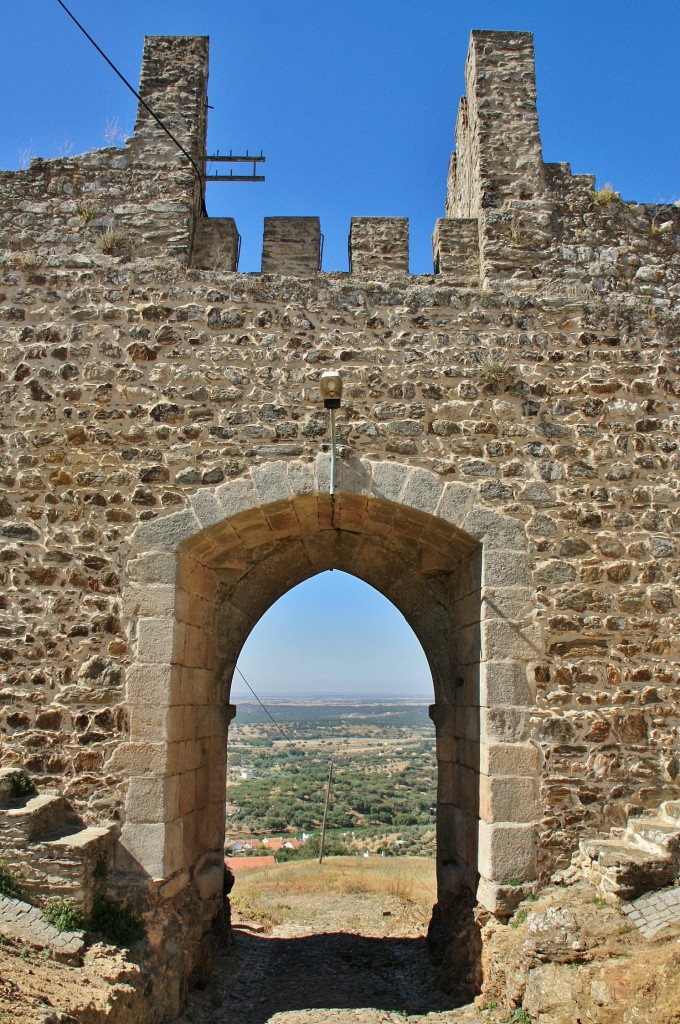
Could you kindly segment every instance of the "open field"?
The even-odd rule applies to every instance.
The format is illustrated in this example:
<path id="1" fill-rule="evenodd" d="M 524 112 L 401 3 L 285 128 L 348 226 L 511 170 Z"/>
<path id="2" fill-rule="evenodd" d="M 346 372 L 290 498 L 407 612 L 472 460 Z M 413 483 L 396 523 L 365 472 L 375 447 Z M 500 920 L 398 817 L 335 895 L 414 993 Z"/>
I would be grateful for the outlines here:
<path id="1" fill-rule="evenodd" d="M 386 852 L 398 853 L 404 845 L 412 852 L 421 852 L 411 846 L 416 834 L 433 833 L 437 766 L 434 754 L 434 730 L 425 705 L 414 701 L 353 701 L 278 703 L 270 705 L 276 726 L 255 703 L 242 703 L 230 729 L 228 801 L 232 809 L 227 828 L 231 838 L 252 834 L 310 832 L 321 826 L 329 761 L 333 761 L 334 773 L 328 824 L 351 847 L 380 847 L 368 840 L 380 833 L 391 834 L 391 846 Z M 409 841 L 394 843 L 401 831 Z M 425 846 L 431 848 L 431 834 Z"/>
<path id="2" fill-rule="evenodd" d="M 239 874 L 230 899 L 236 918 L 257 920 L 265 929 L 295 920 L 319 931 L 331 929 L 338 907 L 346 918 L 350 898 L 364 897 L 372 919 L 375 907 L 379 905 L 378 917 L 387 916 L 393 929 L 402 925 L 426 927 L 436 898 L 435 863 L 433 859 L 414 857 L 386 858 L 329 857 L 322 863 L 306 861 L 278 865 L 274 868 Z M 359 921 L 354 920 L 354 927 L 360 932 Z"/>

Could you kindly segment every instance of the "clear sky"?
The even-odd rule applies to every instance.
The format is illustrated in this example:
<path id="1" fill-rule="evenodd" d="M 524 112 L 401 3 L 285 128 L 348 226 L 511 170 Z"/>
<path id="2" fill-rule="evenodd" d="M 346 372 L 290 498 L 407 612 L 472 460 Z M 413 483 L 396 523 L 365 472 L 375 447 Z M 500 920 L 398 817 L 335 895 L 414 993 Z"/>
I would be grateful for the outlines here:
<path id="1" fill-rule="evenodd" d="M 410 217 L 412 272 L 431 271 L 430 236 L 436 219 L 443 214 L 446 177 L 471 28 L 527 30 L 535 34 L 539 113 L 545 160 L 570 162 L 575 173 L 595 173 L 600 186 L 609 181 L 627 201 L 668 202 L 680 199 L 679 65 L 680 7 L 678 0 L 349 0 L 246 0 L 65 0 L 72 10 L 130 81 L 137 86 L 144 34 L 207 34 L 211 38 L 209 150 L 266 152 L 266 184 L 212 185 L 208 193 L 209 214 L 235 217 L 243 239 L 241 270 L 258 271 L 264 215 L 319 215 L 325 239 L 324 270 L 347 270 L 347 238 L 351 216 L 387 215 Z M 367 685 L 388 692 L 432 692 L 421 648 L 399 613 L 374 591 L 337 571 L 309 581 L 282 599 L 258 625 L 242 653 L 241 666 L 258 693 L 316 690 L 365 692 Z M 0 168 L 16 169 L 29 157 L 67 155 L 106 145 L 107 127 L 131 132 L 137 103 L 53 0 L 0 0 L 0 93 L 3 97 Z M 323 652 L 333 648 L 332 671 Z"/>
<path id="2" fill-rule="evenodd" d="M 297 586 L 273 605 L 252 631 L 239 657 L 239 667 L 259 697 L 317 694 L 367 696 L 379 694 L 399 697 L 418 696 L 431 703 L 434 699 L 430 672 L 421 646 L 400 612 L 376 590 L 346 573 L 336 570 L 322 573 Z M 232 699 L 251 698 L 246 687 L 236 676 Z"/>

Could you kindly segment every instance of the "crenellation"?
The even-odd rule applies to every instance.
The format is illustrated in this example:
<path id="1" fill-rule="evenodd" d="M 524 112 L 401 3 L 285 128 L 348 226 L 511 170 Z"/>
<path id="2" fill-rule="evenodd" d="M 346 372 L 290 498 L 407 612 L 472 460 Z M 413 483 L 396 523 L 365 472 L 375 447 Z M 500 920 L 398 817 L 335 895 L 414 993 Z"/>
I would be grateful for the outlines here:
<path id="1" fill-rule="evenodd" d="M 262 256 L 262 274 L 280 274 L 288 276 L 305 276 L 318 273 L 321 267 L 321 234 L 319 217 L 266 217 L 264 221 L 264 232 Z"/>
<path id="2" fill-rule="evenodd" d="M 409 226 L 407 218 L 381 218 L 352 218 L 349 239 L 349 251 L 350 273 L 359 277 L 380 278 L 394 274 L 403 276 L 409 273 Z"/>

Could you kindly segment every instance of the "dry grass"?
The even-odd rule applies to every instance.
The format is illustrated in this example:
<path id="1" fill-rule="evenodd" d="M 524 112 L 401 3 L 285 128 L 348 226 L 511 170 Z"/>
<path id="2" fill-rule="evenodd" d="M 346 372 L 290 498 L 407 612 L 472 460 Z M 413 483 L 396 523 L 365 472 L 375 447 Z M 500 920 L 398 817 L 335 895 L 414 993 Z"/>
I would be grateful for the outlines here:
<path id="1" fill-rule="evenodd" d="M 230 897 L 233 908 L 244 917 L 257 920 L 266 926 L 273 926 L 296 918 L 296 898 L 323 897 L 328 898 L 357 895 L 391 897 L 409 905 L 427 918 L 436 899 L 436 880 L 434 859 L 410 857 L 387 858 L 330 857 L 321 866 L 315 861 L 288 862 L 272 868 L 239 874 L 235 888 Z"/>

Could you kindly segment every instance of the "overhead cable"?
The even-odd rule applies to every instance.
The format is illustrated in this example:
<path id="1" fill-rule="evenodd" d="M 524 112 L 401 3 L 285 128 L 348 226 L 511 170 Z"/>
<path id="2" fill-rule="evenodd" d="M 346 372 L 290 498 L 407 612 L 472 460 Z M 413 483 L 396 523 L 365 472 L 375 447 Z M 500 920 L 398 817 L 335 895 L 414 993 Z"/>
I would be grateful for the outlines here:
<path id="1" fill-rule="evenodd" d="M 177 139 L 160 118 L 119 70 L 83 26 L 77 19 L 62 0 L 55 0 L 85 36 L 115 73 L 171 140 L 188 160 L 195 172 L 199 181 L 202 185 L 204 175 L 193 158 Z M 204 199 L 202 194 L 203 215 L 207 216 Z"/>

